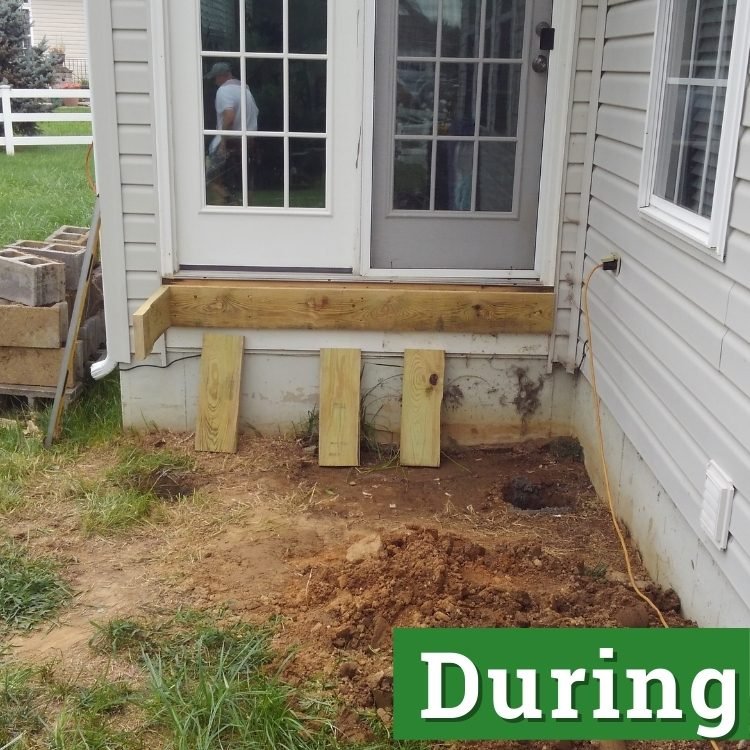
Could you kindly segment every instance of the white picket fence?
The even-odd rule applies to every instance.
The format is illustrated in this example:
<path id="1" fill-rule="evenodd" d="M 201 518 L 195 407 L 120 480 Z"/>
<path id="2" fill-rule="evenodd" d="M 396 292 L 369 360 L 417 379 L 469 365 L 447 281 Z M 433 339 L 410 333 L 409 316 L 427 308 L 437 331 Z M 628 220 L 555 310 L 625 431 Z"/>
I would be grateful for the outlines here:
<path id="1" fill-rule="evenodd" d="M 91 122 L 91 112 L 63 113 L 54 112 L 42 113 L 12 113 L 12 100 L 17 99 L 69 99 L 90 100 L 90 89 L 14 89 L 7 85 L 0 85 L 0 100 L 2 107 L 0 118 L 4 133 L 0 140 L 0 148 L 4 147 L 6 154 L 13 155 L 17 146 L 24 145 L 29 146 L 87 144 L 91 143 L 93 139 L 91 135 L 69 136 L 22 136 L 14 134 L 13 123 L 30 122 Z"/>

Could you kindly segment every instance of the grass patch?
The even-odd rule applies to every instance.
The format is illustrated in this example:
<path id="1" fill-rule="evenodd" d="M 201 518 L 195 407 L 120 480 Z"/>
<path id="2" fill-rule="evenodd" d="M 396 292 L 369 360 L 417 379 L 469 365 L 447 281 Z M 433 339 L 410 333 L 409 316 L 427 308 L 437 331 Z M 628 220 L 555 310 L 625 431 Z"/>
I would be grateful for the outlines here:
<path id="1" fill-rule="evenodd" d="M 110 441 L 122 434 L 122 430 L 119 375 L 115 372 L 102 380 L 91 383 L 83 394 L 65 409 L 62 421 L 61 439 L 55 444 L 56 449 L 62 452 L 84 448 Z M 46 434 L 50 408 L 40 416 L 40 425 Z"/>
<path id="2" fill-rule="evenodd" d="M 89 534 L 106 534 L 124 530 L 150 516 L 159 500 L 174 500 L 193 495 L 193 490 L 183 475 L 193 467 L 193 462 L 190 458 L 165 451 L 149 452 L 134 446 L 122 448 L 117 464 L 108 472 L 104 481 L 96 485 L 83 486 L 81 504 L 83 530 Z"/>
<path id="3" fill-rule="evenodd" d="M 133 490 L 152 496 L 170 499 L 191 495 L 193 491 L 181 486 L 184 474 L 193 470 L 195 461 L 188 456 L 175 454 L 168 451 L 147 451 L 137 447 L 129 447 L 122 450 L 117 465 L 108 472 L 107 478 L 116 485 L 127 490 Z"/>
<path id="4" fill-rule="evenodd" d="M 7 628 L 28 629 L 40 621 L 50 618 L 70 596 L 70 590 L 57 576 L 55 565 L 48 560 L 30 558 L 21 547 L 11 542 L 0 543 L 0 623 Z"/>
<path id="5" fill-rule="evenodd" d="M 46 748 L 52 750 L 138 750 L 143 748 L 140 731 L 132 732 L 117 724 L 124 724 L 123 715 L 138 710 L 137 695 L 128 684 L 120 680 L 110 681 L 103 676 L 97 678 L 93 684 L 80 683 L 76 677 L 73 681 L 58 679 L 50 665 L 32 668 L 14 665 L 0 671 L 0 741 L 5 742 L 21 737 L 12 747 L 21 750 L 28 748 Z M 145 727 L 145 722 L 141 719 L 141 727 Z"/>
<path id="6" fill-rule="evenodd" d="M 44 458 L 42 439 L 37 435 L 27 435 L 21 422 L 16 422 L 5 426 L 0 426 L 0 481 L 17 482 L 26 478 L 38 469 Z"/>
<path id="7" fill-rule="evenodd" d="M 39 123 L 40 135 L 49 136 L 67 136 L 92 135 L 92 126 L 90 122 L 74 122 L 43 122 Z M 53 112 L 60 113 L 87 113 L 91 111 L 89 107 L 83 106 L 59 106 Z"/>
<path id="8" fill-rule="evenodd" d="M 90 221 L 94 200 L 94 196 L 88 185 L 84 168 L 87 146 L 67 145 L 19 147 L 13 157 L 0 152 L 0 214 L 4 218 L 0 225 L 0 246 L 20 240 L 43 240 L 62 225 L 87 226 Z M 65 125 L 80 125 L 78 122 Z"/>
<path id="9" fill-rule="evenodd" d="M 103 487 L 85 492 L 81 504 L 82 526 L 86 534 L 100 534 L 104 535 L 127 529 L 149 516 L 152 511 L 154 497 L 149 494 L 145 494 L 135 490 L 123 490 L 119 488 Z"/>
<path id="10" fill-rule="evenodd" d="M 28 667 L 12 666 L 0 671 L 0 740 L 9 741 L 20 735 L 32 735 L 42 730 L 44 726 L 44 720 L 39 707 L 41 692 L 38 682 L 39 670 Z M 24 745 L 16 743 L 19 748 Z"/>
<path id="11" fill-rule="evenodd" d="M 311 698 L 280 680 L 285 661 L 272 667 L 274 656 L 270 649 L 271 627 L 253 627 L 247 623 L 219 624 L 209 615 L 183 610 L 173 617 L 156 624 L 130 620 L 115 620 L 99 626 L 93 645 L 95 649 L 136 659 L 144 666 L 149 679 L 148 700 L 152 721 L 168 733 L 176 750 L 209 750 L 213 748 L 284 748 L 288 750 L 332 750 L 337 747 L 332 723 L 333 705 Z"/>
<path id="12" fill-rule="evenodd" d="M 136 678 L 134 684 L 101 676 L 84 685 L 77 680 L 60 682 L 51 670 L 7 669 L 5 679 L 11 689 L 3 690 L 0 676 L 0 738 L 26 732 L 23 747 L 62 750 L 132 750 L 161 746 L 173 750 L 244 750 L 248 749 L 315 750 L 426 750 L 439 744 L 393 741 L 374 712 L 362 717 L 371 728 L 372 739 L 365 743 L 351 744 L 337 736 L 334 719 L 340 707 L 327 687 L 316 685 L 305 689 L 288 685 L 282 679 L 288 659 L 280 659 L 270 648 L 274 627 L 223 621 L 224 614 L 181 610 L 171 616 L 152 619 L 118 619 L 99 624 L 91 648 L 108 657 L 110 665 L 124 658 L 141 668 L 142 679 Z"/>

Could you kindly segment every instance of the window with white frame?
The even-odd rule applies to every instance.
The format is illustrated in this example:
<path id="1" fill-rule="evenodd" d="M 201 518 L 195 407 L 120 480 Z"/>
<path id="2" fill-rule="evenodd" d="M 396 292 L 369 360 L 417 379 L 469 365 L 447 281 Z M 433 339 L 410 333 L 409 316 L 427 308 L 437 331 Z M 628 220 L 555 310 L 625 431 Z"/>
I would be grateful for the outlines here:
<path id="1" fill-rule="evenodd" d="M 646 215 L 719 257 L 723 257 L 747 68 L 748 34 L 748 3 L 744 0 L 662 0 L 655 37 L 655 50 L 639 206 Z"/>

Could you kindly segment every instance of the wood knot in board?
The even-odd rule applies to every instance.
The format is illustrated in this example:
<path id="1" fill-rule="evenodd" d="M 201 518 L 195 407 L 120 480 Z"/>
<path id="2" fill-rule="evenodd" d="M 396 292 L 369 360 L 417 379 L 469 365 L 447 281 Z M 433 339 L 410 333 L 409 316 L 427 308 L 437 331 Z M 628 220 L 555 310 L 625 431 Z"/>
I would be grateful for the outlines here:
<path id="1" fill-rule="evenodd" d="M 436 373 L 432 373 L 429 378 L 429 382 L 432 386 L 436 386 L 438 384 L 439 378 L 437 374 Z"/>

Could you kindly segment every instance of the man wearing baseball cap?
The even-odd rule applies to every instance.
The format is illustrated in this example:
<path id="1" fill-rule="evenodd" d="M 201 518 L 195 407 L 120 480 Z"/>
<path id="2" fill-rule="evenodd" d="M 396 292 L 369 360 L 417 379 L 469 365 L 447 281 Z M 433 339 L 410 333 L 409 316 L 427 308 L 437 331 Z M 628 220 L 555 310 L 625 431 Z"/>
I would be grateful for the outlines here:
<path id="1" fill-rule="evenodd" d="M 216 130 L 242 130 L 241 103 L 243 92 L 241 81 L 234 77 L 229 64 L 225 62 L 215 62 L 204 78 L 214 81 L 217 87 L 215 98 L 215 106 L 217 118 Z M 209 146 L 209 157 L 219 167 L 213 181 L 217 191 L 232 203 L 237 201 L 237 194 L 242 195 L 241 139 L 216 135 Z M 245 104 L 245 131 L 257 131 L 259 110 L 252 94 L 246 84 L 244 88 Z M 224 186 L 217 186 L 216 182 L 222 182 Z"/>

